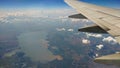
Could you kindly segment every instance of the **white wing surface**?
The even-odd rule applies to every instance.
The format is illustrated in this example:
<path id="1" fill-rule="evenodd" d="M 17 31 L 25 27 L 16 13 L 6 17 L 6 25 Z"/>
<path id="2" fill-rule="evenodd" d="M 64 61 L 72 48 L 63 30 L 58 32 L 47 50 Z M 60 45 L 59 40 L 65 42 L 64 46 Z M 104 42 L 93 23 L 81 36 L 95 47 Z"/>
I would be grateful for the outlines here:
<path id="1" fill-rule="evenodd" d="M 98 6 L 86 3 L 76 0 L 65 0 L 65 2 L 74 8 L 80 13 L 84 16 L 88 18 L 88 19 L 92 21 L 104 30 L 110 34 L 120 43 L 120 10 L 116 9 L 108 8 L 100 6 Z"/>

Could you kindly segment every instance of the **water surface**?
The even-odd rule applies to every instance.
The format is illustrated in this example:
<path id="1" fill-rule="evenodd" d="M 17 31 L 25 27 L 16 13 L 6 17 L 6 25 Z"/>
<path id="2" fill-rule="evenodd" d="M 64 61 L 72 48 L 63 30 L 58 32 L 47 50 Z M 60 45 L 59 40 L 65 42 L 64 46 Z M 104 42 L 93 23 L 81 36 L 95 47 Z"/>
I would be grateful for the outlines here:
<path id="1" fill-rule="evenodd" d="M 18 37 L 20 48 L 21 46 L 22 51 L 26 53 L 26 55 L 30 57 L 33 61 L 39 61 L 43 63 L 45 63 L 51 61 L 55 59 L 55 57 L 48 49 L 48 45 L 49 47 L 48 41 L 46 41 L 46 39 L 47 33 L 42 31 L 38 31 L 40 32 L 33 32 L 23 33 Z"/>

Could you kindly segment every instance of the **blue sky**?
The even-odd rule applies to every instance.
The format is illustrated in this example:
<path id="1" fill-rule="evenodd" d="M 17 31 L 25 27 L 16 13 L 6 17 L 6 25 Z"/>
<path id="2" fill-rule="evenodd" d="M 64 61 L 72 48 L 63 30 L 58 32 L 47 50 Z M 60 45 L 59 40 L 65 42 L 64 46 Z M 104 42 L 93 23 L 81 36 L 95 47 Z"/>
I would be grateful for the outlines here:
<path id="1" fill-rule="evenodd" d="M 0 0 L 0 8 L 29 8 L 27 7 L 32 8 L 64 8 L 68 7 L 64 2 L 63 0 Z M 119 2 L 120 4 L 120 0 L 80 0 L 82 1 L 95 4 L 100 5 L 106 6 L 115 7 L 119 8 L 120 7 Z"/>

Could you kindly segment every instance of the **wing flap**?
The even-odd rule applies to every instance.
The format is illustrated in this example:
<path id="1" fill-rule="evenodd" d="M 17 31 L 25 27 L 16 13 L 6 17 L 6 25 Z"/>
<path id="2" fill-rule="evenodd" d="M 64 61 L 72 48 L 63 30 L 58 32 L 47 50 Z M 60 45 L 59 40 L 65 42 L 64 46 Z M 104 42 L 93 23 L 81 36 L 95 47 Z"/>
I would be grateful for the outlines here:
<path id="1" fill-rule="evenodd" d="M 89 26 L 79 29 L 78 30 L 78 31 L 85 32 L 98 33 L 107 33 L 107 32 L 97 25 L 91 25 L 93 26 Z"/>
<path id="2" fill-rule="evenodd" d="M 68 17 L 70 18 L 81 19 L 86 19 L 88 18 L 81 14 L 75 14 Z"/>

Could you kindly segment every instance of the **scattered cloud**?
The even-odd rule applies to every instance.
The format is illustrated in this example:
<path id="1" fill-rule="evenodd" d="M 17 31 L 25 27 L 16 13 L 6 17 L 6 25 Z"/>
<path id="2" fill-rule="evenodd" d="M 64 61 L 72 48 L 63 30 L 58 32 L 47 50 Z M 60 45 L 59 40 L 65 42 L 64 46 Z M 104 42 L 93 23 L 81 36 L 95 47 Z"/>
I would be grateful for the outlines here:
<path id="1" fill-rule="evenodd" d="M 111 43 L 110 42 L 114 44 L 118 42 L 112 37 L 110 36 L 107 37 L 102 39 L 104 40 L 101 41 L 107 42 Z"/>
<path id="2" fill-rule="evenodd" d="M 69 32 L 73 32 L 75 30 L 71 29 L 68 29 Z"/>
<path id="3" fill-rule="evenodd" d="M 96 45 L 97 49 L 99 50 L 103 48 L 105 46 L 102 44 L 98 44 L 100 45 Z"/>
<path id="4" fill-rule="evenodd" d="M 60 19 L 64 19 L 68 18 L 68 16 L 59 16 Z"/>
<path id="5" fill-rule="evenodd" d="M 86 19 L 81 19 L 82 22 L 92 22 L 90 20 Z"/>
<path id="6" fill-rule="evenodd" d="M 116 52 L 116 54 L 120 54 L 120 52 Z"/>
<path id="7" fill-rule="evenodd" d="M 88 38 L 91 37 L 99 38 L 103 37 L 102 34 L 96 34 L 90 33 L 86 33 L 86 34 Z"/>
<path id="8" fill-rule="evenodd" d="M 82 39 L 82 43 L 85 44 L 90 44 L 90 40 L 86 39 Z"/>
<path id="9" fill-rule="evenodd" d="M 95 54 L 96 57 L 100 56 L 98 55 L 100 54 Z"/>
<path id="10" fill-rule="evenodd" d="M 71 20 L 72 22 L 76 22 L 80 21 L 80 19 L 76 19 L 72 18 Z"/>
<path id="11" fill-rule="evenodd" d="M 74 22 L 92 22 L 90 20 L 86 19 L 76 19 L 72 18 L 71 21 Z"/>
<path id="12" fill-rule="evenodd" d="M 56 28 L 57 31 L 65 31 L 67 29 L 63 28 Z"/>

